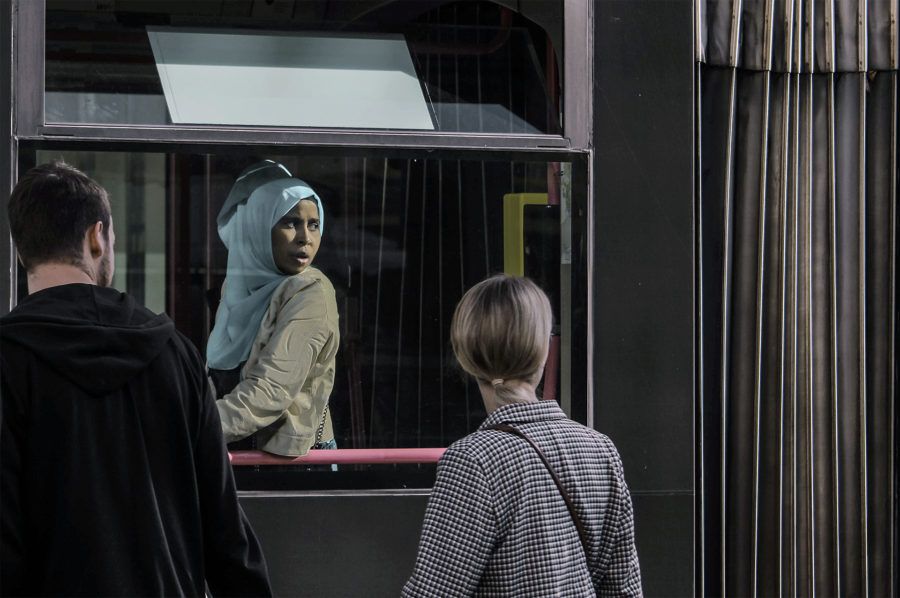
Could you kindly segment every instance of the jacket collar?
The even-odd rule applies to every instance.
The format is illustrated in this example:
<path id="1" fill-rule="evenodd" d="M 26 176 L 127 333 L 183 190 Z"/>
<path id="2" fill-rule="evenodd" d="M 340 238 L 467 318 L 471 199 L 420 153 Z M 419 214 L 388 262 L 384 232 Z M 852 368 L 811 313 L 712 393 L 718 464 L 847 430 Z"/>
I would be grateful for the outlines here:
<path id="1" fill-rule="evenodd" d="M 567 419 L 566 414 L 554 400 L 540 400 L 535 403 L 523 403 L 504 405 L 489 415 L 479 427 L 480 430 L 499 423 L 529 423 L 534 422 Z"/>

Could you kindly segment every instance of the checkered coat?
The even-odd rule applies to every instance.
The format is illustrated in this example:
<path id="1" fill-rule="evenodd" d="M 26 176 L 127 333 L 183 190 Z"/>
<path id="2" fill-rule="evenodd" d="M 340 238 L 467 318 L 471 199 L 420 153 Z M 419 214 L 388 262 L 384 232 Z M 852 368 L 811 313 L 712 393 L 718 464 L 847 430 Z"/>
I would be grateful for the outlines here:
<path id="1" fill-rule="evenodd" d="M 499 408 L 487 418 L 478 431 L 452 444 L 438 463 L 436 482 L 427 507 L 415 568 L 402 592 L 403 596 L 429 596 L 445 598 L 457 596 L 642 596 L 640 573 L 634 542 L 632 504 L 618 453 L 609 438 L 568 419 L 554 401 L 509 405 Z M 509 423 L 526 433 L 544 452 L 572 499 L 589 537 L 589 554 L 587 561 L 575 526 L 561 494 L 534 449 L 522 439 L 506 432 L 484 429 L 498 423 Z"/>

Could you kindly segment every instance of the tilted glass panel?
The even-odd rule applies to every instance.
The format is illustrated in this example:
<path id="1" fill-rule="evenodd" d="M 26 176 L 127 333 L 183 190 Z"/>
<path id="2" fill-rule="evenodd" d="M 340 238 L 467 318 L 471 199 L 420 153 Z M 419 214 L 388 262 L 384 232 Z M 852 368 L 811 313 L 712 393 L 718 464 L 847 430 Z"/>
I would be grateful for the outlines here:
<path id="1" fill-rule="evenodd" d="M 270 33 L 241 30 L 156 28 L 148 26 L 147 30 L 172 122 L 182 124 L 201 124 L 376 128 L 397 129 L 434 129 L 433 121 L 404 39 L 399 35 L 331 35 L 296 32 Z"/>

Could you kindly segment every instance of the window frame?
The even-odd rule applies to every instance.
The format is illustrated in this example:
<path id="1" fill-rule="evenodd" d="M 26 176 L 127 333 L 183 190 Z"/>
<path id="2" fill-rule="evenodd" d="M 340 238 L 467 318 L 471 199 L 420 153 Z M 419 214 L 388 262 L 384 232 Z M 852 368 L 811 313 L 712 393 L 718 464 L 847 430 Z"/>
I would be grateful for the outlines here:
<path id="1" fill-rule="evenodd" d="M 261 143 L 302 145 L 349 146 L 386 145 L 394 147 L 423 148 L 535 149 L 552 148 L 589 150 L 592 127 L 592 35 L 593 11 L 592 0 L 563 0 L 563 68 L 562 87 L 563 131 L 562 135 L 540 135 L 415 131 L 394 131 L 359 129 L 253 127 L 218 126 L 53 124 L 45 122 L 45 36 L 46 6 L 44 0 L 12 0 L 14 55 L 14 136 L 20 140 L 61 138 L 91 140 L 159 141 L 205 143 Z"/>
<path id="2" fill-rule="evenodd" d="M 572 176 L 572 246 L 571 329 L 571 398 L 583 396 L 583 400 L 571 400 L 570 415 L 574 420 L 593 427 L 590 366 L 592 357 L 590 327 L 577 325 L 591 318 L 591 262 L 590 258 L 592 209 L 590 183 L 593 160 L 591 152 L 552 148 L 533 149 L 492 149 L 432 148 L 424 157 L 421 149 L 390 147 L 369 144 L 364 146 L 334 146 L 316 147 L 314 154 L 323 157 L 346 157 L 348 149 L 355 152 L 370 151 L 388 159 L 468 160 L 542 162 L 566 162 L 571 164 Z M 247 154 L 247 144 L 209 143 L 174 144 L 168 141 L 155 141 L 85 140 L 68 138 L 59 139 L 21 140 L 19 144 L 19 158 L 17 167 L 30 168 L 38 150 L 59 151 L 132 152 L 198 154 Z M 309 154 L 310 147 L 302 145 L 280 145 L 252 144 L 253 152 L 268 154 Z M 17 284 L 15 270 L 11 270 L 12 303 L 15 303 Z"/>
<path id="3" fill-rule="evenodd" d="M 592 373 L 593 271 L 594 222 L 592 138 L 593 126 L 593 0 L 563 0 L 562 96 L 563 128 L 561 135 L 311 128 L 247 127 L 230 126 L 47 124 L 44 115 L 46 5 L 44 0 L 12 0 L 4 6 L 8 17 L 0 27 L 0 45 L 9 49 L 0 73 L 10 82 L 0 95 L 11 107 L 11 119 L 0 126 L 0 133 L 9 133 L 10 144 L 0 153 L 3 163 L 0 181 L 8 193 L 18 176 L 20 162 L 38 149 L 55 150 L 204 153 L 239 153 L 252 146 L 254 152 L 291 153 L 313 148 L 322 155 L 342 155 L 348 150 L 375 150 L 390 158 L 520 160 L 572 162 L 573 205 L 580 208 L 578 215 L 573 212 L 573 250 L 572 323 L 572 397 L 581 396 L 584 400 L 572 401 L 572 418 L 593 427 Z M 18 293 L 16 260 L 11 238 L 0 258 L 9 258 L 9 276 L 0 285 L 0 294 L 5 295 L 3 312 L 14 307 Z M 0 216 L 0 236 L 10 237 L 5 209 Z"/>

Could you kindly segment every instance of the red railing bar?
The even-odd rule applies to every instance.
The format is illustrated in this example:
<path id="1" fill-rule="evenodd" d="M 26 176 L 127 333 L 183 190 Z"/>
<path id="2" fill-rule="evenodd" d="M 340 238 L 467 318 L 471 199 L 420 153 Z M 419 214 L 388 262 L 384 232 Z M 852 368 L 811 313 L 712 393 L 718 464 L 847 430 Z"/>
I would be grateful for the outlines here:
<path id="1" fill-rule="evenodd" d="M 322 465 L 339 464 L 389 464 L 412 463 L 436 463 L 447 448 L 402 448 L 310 450 L 306 455 L 299 457 L 289 457 L 276 455 L 260 451 L 234 451 L 229 453 L 229 458 L 233 466 L 312 464 Z"/>

